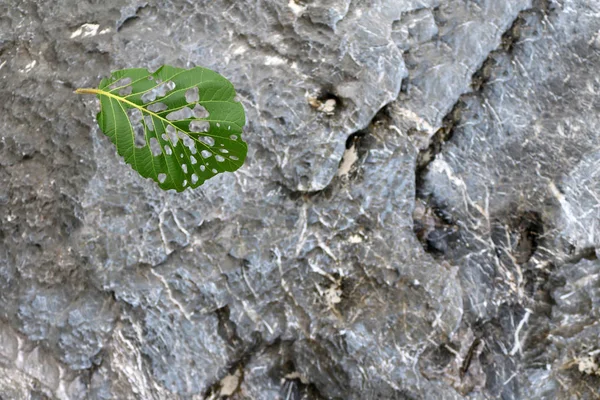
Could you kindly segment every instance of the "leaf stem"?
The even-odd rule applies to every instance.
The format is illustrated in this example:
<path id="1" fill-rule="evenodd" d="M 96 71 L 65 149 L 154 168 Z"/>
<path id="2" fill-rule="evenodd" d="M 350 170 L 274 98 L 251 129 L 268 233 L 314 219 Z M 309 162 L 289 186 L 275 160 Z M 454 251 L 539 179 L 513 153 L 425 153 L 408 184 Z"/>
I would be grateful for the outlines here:
<path id="1" fill-rule="evenodd" d="M 97 89 L 89 88 L 77 88 L 74 93 L 81 94 L 99 94 L 101 91 Z"/>

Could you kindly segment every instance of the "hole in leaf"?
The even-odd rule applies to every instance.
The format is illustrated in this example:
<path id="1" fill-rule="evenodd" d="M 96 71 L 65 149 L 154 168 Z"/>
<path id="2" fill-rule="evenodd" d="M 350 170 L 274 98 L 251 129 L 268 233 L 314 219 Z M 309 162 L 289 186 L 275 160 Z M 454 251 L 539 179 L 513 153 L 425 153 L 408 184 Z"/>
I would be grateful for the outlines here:
<path id="1" fill-rule="evenodd" d="M 199 99 L 199 92 L 198 87 L 195 87 L 188 89 L 185 94 L 185 96 L 186 102 L 190 103 L 194 103 L 198 101 Z"/>
<path id="2" fill-rule="evenodd" d="M 166 130 L 169 138 L 173 145 L 174 146 L 176 146 L 179 139 L 179 137 L 176 130 L 172 125 L 168 125 Z"/>
<path id="3" fill-rule="evenodd" d="M 201 121 L 195 120 L 190 123 L 189 128 L 191 132 L 199 133 L 200 132 L 208 132 L 210 125 L 207 121 Z"/>
<path id="4" fill-rule="evenodd" d="M 182 184 L 182 186 L 185 186 L 183 187 L 187 186 L 187 182 L 188 184 L 187 180 L 184 180 Z"/>
<path id="5" fill-rule="evenodd" d="M 158 179 L 160 183 L 164 183 L 166 179 L 167 175 L 164 173 L 159 173 L 158 175 Z"/>
<path id="6" fill-rule="evenodd" d="M 220 155 L 216 155 L 215 158 L 218 162 L 222 162 L 225 161 L 225 158 Z"/>
<path id="7" fill-rule="evenodd" d="M 192 111 L 195 118 L 205 118 L 209 117 L 210 114 L 209 113 L 202 105 L 198 104 L 196 104 Z"/>
<path id="8" fill-rule="evenodd" d="M 184 156 L 184 154 L 182 153 L 180 153 L 180 158 L 183 158 Z"/>
<path id="9" fill-rule="evenodd" d="M 140 110 L 136 108 L 130 108 L 126 110 L 128 118 L 131 122 L 133 124 L 138 124 L 142 121 L 143 116 Z"/>
<path id="10" fill-rule="evenodd" d="M 182 139 L 185 146 L 189 148 L 192 154 L 196 154 L 195 141 L 192 139 L 187 135 L 183 135 L 183 137 Z"/>
<path id="11" fill-rule="evenodd" d="M 142 123 L 143 116 L 140 110 L 133 108 L 129 108 L 126 112 L 134 132 L 134 143 L 137 148 L 142 148 L 146 145 L 145 134 L 145 129 Z"/>
<path id="12" fill-rule="evenodd" d="M 229 124 L 228 126 L 228 130 L 231 130 L 231 126 Z"/>
<path id="13" fill-rule="evenodd" d="M 182 140 L 185 146 L 189 148 L 195 145 L 194 142 L 193 138 L 192 140 L 188 135 L 183 135 L 183 136 Z"/>
<path id="14" fill-rule="evenodd" d="M 195 173 L 193 174 L 192 175 L 191 180 L 193 184 L 197 183 L 198 179 L 198 177 Z"/>
<path id="15" fill-rule="evenodd" d="M 213 168 L 212 171 L 212 172 L 216 174 L 218 171 L 217 170 Z"/>
<path id="16" fill-rule="evenodd" d="M 225 153 L 226 154 L 230 152 L 226 149 L 220 149 L 221 154 L 222 153 Z"/>
<path id="17" fill-rule="evenodd" d="M 128 87 L 121 88 L 118 93 L 119 93 L 120 96 L 127 96 L 131 94 L 133 90 L 133 87 L 131 86 L 126 86 Z"/>
<path id="18" fill-rule="evenodd" d="M 205 165 L 201 165 L 200 167 L 201 171 L 205 171 L 206 169 Z"/>
<path id="19" fill-rule="evenodd" d="M 154 90 L 155 89 L 148 91 L 143 94 L 142 94 L 141 98 L 142 102 L 146 103 L 154 101 L 156 98 L 156 94 Z"/>
<path id="20" fill-rule="evenodd" d="M 218 121 L 216 124 L 217 127 L 220 127 L 220 123 Z"/>
<path id="21" fill-rule="evenodd" d="M 202 157 L 205 158 L 209 158 L 213 155 L 212 154 L 210 151 L 206 150 L 202 150 L 201 153 Z"/>
<path id="22" fill-rule="evenodd" d="M 145 103 L 152 102 L 158 97 L 164 97 L 167 93 L 175 88 L 175 83 L 171 81 L 159 84 L 154 88 L 146 92 L 141 96 L 141 100 Z M 159 81 L 156 82 L 159 83 Z"/>
<path id="23" fill-rule="evenodd" d="M 145 124 L 147 128 L 151 131 L 155 131 L 154 130 L 153 120 L 151 116 L 145 116 L 144 119 Z"/>
<path id="24" fill-rule="evenodd" d="M 200 136 L 198 139 L 202 142 L 210 146 L 214 146 L 215 142 L 213 138 L 212 137 L 204 136 Z"/>
<path id="25" fill-rule="evenodd" d="M 171 147 L 167 145 L 167 146 L 164 147 L 165 149 L 166 154 L 168 155 L 172 155 L 172 151 Z"/>
<path id="26" fill-rule="evenodd" d="M 118 80 L 108 86 L 108 89 L 112 91 L 113 90 L 123 86 L 126 86 L 131 84 L 132 80 L 130 77 L 126 77 Z"/>
<path id="27" fill-rule="evenodd" d="M 163 97 L 169 92 L 174 89 L 175 89 L 176 85 L 174 82 L 170 81 L 166 82 L 159 85 L 154 89 L 156 91 L 156 95 L 159 97 Z"/>
<path id="28" fill-rule="evenodd" d="M 157 112 L 163 111 L 167 109 L 168 107 L 167 105 L 161 102 L 157 102 L 147 106 L 147 108 L 148 110 L 156 113 Z"/>
<path id="29" fill-rule="evenodd" d="M 229 158 L 236 161 L 240 159 L 236 156 L 231 155 L 230 157 L 229 155 Z"/>
<path id="30" fill-rule="evenodd" d="M 169 140 L 167 135 L 164 133 L 161 135 L 161 137 L 164 141 L 168 141 Z"/>
<path id="31" fill-rule="evenodd" d="M 230 139 L 233 140 L 237 140 L 237 135 L 230 135 Z"/>
<path id="32" fill-rule="evenodd" d="M 137 148 L 142 148 L 146 146 L 146 140 L 144 127 L 140 124 L 135 126 L 134 127 L 134 134 L 135 132 L 134 138 L 134 142 Z"/>
<path id="33" fill-rule="evenodd" d="M 197 162 L 196 158 L 194 156 L 190 156 L 191 162 L 194 166 Z"/>
<path id="34" fill-rule="evenodd" d="M 191 109 L 187 107 L 183 107 L 182 109 L 167 114 L 166 118 L 171 121 L 174 121 L 187 119 L 191 117 L 192 115 L 192 111 Z"/>
<path id="35" fill-rule="evenodd" d="M 158 141 L 155 137 L 151 137 L 153 138 L 150 138 L 150 146 L 152 153 L 154 156 L 158 156 L 162 154 L 162 151 L 160 145 Z"/>
<path id="36" fill-rule="evenodd" d="M 186 164 L 182 164 L 181 166 L 185 174 L 189 173 L 188 172 L 187 166 Z"/>

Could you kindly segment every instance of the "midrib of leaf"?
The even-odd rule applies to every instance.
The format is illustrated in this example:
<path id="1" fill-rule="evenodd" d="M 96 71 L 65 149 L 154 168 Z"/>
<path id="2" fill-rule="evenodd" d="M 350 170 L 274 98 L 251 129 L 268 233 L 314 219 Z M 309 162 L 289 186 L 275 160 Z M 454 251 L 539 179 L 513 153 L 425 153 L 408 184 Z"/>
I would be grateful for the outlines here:
<path id="1" fill-rule="evenodd" d="M 159 119 L 162 123 L 166 122 L 173 126 L 176 130 L 180 130 L 169 121 L 163 118 L 155 113 L 124 98 L 113 94 L 109 92 L 100 89 L 84 88 L 80 88 L 75 91 L 75 93 L 80 94 L 95 94 L 104 95 L 110 98 L 130 105 L 140 110 L 142 113 L 145 112 Z M 168 140 L 172 147 L 172 151 L 175 152 L 175 147 L 167 133 Z M 175 159 L 181 168 L 181 163 L 176 156 Z M 162 151 L 165 152 L 164 148 L 159 140 Z M 134 158 L 134 162 L 138 163 L 135 160 L 135 151 L 133 151 Z M 165 160 L 165 166 L 166 165 L 169 170 L 168 163 Z M 117 138 L 117 134 L 115 132 L 115 138 Z M 209 148 L 208 150 L 216 154 Z M 195 139 L 189 135 L 188 135 L 190 138 Z M 201 143 L 200 141 L 196 140 L 196 142 Z M 118 149 L 118 141 L 116 145 Z M 129 123 L 130 122 L 128 117 L 127 119 Z M 114 114 L 114 108 L 113 110 L 113 116 Z M 176 186 L 175 181 L 173 181 Z M 154 172 L 156 173 L 156 169 Z M 112 108 L 112 101 L 111 106 Z M 115 126 L 116 128 L 116 121 Z M 166 134 L 166 128 L 165 131 Z M 133 129 L 132 132 L 133 135 Z"/>
<path id="2" fill-rule="evenodd" d="M 210 146 L 208 146 L 204 143 L 193 136 L 184 131 L 168 120 L 142 106 L 141 106 L 130 101 L 123 97 L 117 96 L 110 92 L 105 91 L 100 89 L 86 88 L 78 88 L 74 93 L 81 94 L 97 94 L 106 96 L 130 105 L 136 108 L 142 112 L 142 113 L 146 113 L 155 117 L 162 121 L 163 125 L 166 121 L 166 123 L 172 126 L 177 131 L 181 131 L 193 140 L 209 151 L 215 156 L 219 154 L 213 150 Z M 174 150 L 174 146 L 169 137 L 169 141 Z M 207 133 L 206 131 L 205 136 L 214 136 Z M 222 122 L 228 122 L 226 121 L 219 121 Z M 180 164 L 179 160 L 176 161 Z M 211 120 L 205 120 L 208 121 L 213 121 Z M 230 161 L 227 159 L 228 163 Z"/>
<path id="3" fill-rule="evenodd" d="M 104 95 L 108 97 L 113 98 L 121 102 L 126 103 L 136 108 L 142 112 L 144 112 L 153 116 L 168 123 L 178 130 L 180 131 L 182 130 L 170 122 L 170 121 L 151 111 L 144 107 L 134 103 L 130 101 L 123 97 L 118 96 L 106 91 L 100 89 L 84 88 L 80 88 L 75 91 L 75 93 L 82 94 L 95 94 Z"/>

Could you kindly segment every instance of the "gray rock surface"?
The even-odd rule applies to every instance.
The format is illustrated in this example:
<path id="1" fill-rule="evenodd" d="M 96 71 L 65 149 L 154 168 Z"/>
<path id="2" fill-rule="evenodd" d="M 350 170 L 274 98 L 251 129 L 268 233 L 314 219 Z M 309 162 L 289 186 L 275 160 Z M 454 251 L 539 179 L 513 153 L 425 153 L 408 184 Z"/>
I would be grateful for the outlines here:
<path id="1" fill-rule="evenodd" d="M 595 399 L 600 391 L 600 264 L 595 254 L 600 245 L 600 133 L 600 2 L 596 0 L 530 1 L 507 0 L 235 1 L 0 1 L 0 399 L 26 399 Z M 234 174 L 219 175 L 197 190 L 181 193 L 161 192 L 152 181 L 143 180 L 121 160 L 95 123 L 97 100 L 72 94 L 74 88 L 94 86 L 113 69 L 142 66 L 157 67 L 165 63 L 183 67 L 200 65 L 217 70 L 234 83 L 247 114 L 248 161 Z"/>

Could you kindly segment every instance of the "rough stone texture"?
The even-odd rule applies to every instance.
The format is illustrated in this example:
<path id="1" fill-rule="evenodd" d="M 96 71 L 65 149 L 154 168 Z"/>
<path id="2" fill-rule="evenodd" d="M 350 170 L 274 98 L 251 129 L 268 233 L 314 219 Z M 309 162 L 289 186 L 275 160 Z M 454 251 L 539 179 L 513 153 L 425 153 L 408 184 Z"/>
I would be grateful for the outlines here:
<path id="1" fill-rule="evenodd" d="M 595 253 L 600 244 L 600 134 L 600 2 L 596 0 L 530 1 L 507 0 L 237 1 L 0 1 L 0 397 L 10 399 L 486 399 L 596 399 L 600 386 L 600 264 Z M 185 67 L 199 64 L 216 70 L 234 82 L 247 113 L 248 162 L 240 171 L 215 178 L 200 189 L 179 194 L 160 191 L 153 182 L 140 179 L 119 157 L 95 124 L 96 99 L 73 95 L 73 88 L 93 86 L 113 69 L 138 66 L 155 68 L 164 63 Z M 334 99 L 333 111 L 318 106 Z"/>

